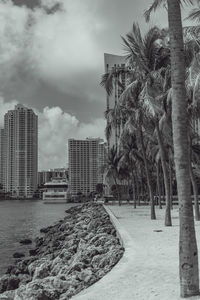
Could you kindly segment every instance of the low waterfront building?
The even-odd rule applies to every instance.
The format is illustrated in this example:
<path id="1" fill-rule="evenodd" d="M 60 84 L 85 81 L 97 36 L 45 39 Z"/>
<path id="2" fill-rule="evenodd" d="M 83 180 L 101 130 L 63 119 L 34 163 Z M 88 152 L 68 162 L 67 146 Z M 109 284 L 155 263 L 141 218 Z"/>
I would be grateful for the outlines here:
<path id="1" fill-rule="evenodd" d="M 54 168 L 56 169 L 43 170 L 38 172 L 38 186 L 40 187 L 44 185 L 46 183 L 54 179 L 58 178 L 65 179 L 65 180 L 68 179 L 68 169 L 66 168 Z"/>
<path id="2" fill-rule="evenodd" d="M 66 180 L 60 178 L 56 178 L 49 182 L 46 182 L 44 185 L 43 190 L 43 199 L 44 203 L 66 203 L 68 199 L 68 182 L 66 182 Z"/>

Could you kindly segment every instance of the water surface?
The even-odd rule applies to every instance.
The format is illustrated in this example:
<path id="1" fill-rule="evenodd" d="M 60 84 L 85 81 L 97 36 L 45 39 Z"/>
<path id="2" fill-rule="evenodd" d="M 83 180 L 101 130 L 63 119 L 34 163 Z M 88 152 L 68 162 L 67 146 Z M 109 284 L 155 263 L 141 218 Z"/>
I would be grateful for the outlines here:
<path id="1" fill-rule="evenodd" d="M 33 239 L 40 234 L 39 229 L 53 224 L 61 219 L 65 216 L 65 210 L 76 204 L 45 204 L 40 200 L 7 200 L 5 201 L 0 201 L 0 276 L 4 273 L 8 265 L 12 264 L 14 260 L 12 256 L 14 252 L 22 252 L 28 255 L 28 250 L 34 247 L 34 245 L 30 245 L 26 246 L 20 244 L 19 242 L 21 239 L 28 238 Z"/>

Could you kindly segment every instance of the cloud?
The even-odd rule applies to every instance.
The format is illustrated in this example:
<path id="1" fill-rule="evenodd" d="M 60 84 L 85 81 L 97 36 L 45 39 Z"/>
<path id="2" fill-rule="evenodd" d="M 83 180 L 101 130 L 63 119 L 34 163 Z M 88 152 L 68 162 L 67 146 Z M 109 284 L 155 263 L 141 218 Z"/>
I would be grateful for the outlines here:
<path id="1" fill-rule="evenodd" d="M 10 1 L 0 3 L 0 37 L 1 41 L 0 50 L 0 66 L 2 71 L 0 77 L 1 90 L 6 93 L 12 91 L 12 95 L 16 95 L 19 89 L 24 89 L 27 94 L 31 93 L 34 88 L 37 88 L 38 81 L 42 81 L 51 85 L 67 94 L 71 93 L 80 94 L 81 90 L 88 90 L 90 82 L 80 80 L 87 74 L 93 78 L 95 73 L 102 62 L 102 54 L 96 42 L 96 37 L 102 29 L 101 24 L 97 17 L 91 13 L 94 11 L 94 5 L 88 6 L 88 0 L 83 4 L 81 0 L 73 1 L 60 1 L 47 0 L 41 1 L 41 5 L 36 7 L 32 10 L 24 6 L 16 6 Z M 99 80 L 98 75 L 96 75 L 97 85 Z"/>
<path id="2" fill-rule="evenodd" d="M 68 113 L 63 111 L 60 107 L 45 107 L 41 113 L 39 113 L 39 162 L 40 160 L 39 169 L 47 169 L 57 167 L 62 167 L 67 165 L 68 159 L 68 152 L 67 143 L 68 139 L 72 138 L 79 139 L 84 139 L 87 137 L 99 137 L 104 138 L 105 119 L 97 119 L 90 123 L 85 123 L 79 122 L 77 118 Z"/>
<path id="3" fill-rule="evenodd" d="M 1 96 L 0 99 L 0 127 L 3 128 L 4 124 L 4 115 L 9 111 L 7 110 L 11 110 L 14 109 L 15 105 L 17 105 L 18 102 L 15 100 L 10 101 L 12 102 L 7 103 L 6 104 L 4 100 Z"/>
<path id="4" fill-rule="evenodd" d="M 35 113 L 38 115 L 38 134 L 39 170 L 46 170 L 50 168 L 62 167 L 66 167 L 68 159 L 68 155 L 67 142 L 69 138 L 81 139 L 85 139 L 87 137 L 97 137 L 104 138 L 105 119 L 97 119 L 89 123 L 84 123 L 80 122 L 77 118 L 69 113 L 64 111 L 60 107 L 57 106 L 53 107 L 45 107 L 41 112 L 34 108 Z M 18 102 L 14 100 L 7 104 L 1 96 L 0 98 L 0 126 L 3 127 L 3 122 L 5 113 L 9 110 L 13 109 Z M 23 105 L 27 106 L 26 104 Z"/>

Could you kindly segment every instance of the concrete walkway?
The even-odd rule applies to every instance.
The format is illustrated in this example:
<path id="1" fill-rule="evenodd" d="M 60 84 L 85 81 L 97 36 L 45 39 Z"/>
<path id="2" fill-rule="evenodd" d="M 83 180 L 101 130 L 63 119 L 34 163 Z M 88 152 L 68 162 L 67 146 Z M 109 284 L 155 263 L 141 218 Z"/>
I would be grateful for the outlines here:
<path id="1" fill-rule="evenodd" d="M 178 263 L 178 207 L 174 208 L 172 212 L 172 217 L 173 227 L 164 227 L 164 209 L 160 210 L 156 209 L 157 219 L 153 221 L 150 220 L 150 211 L 149 207 L 141 207 L 134 209 L 132 205 L 125 205 L 119 206 L 115 205 L 105 206 L 113 223 L 116 227 L 122 240 L 125 250 L 124 256 L 112 270 L 99 281 L 71 299 L 76 300 L 170 300 L 179 300 L 179 286 Z M 200 221 L 196 225 L 197 236 L 200 236 Z M 190 299 L 200 300 L 200 296 L 187 298 Z"/>

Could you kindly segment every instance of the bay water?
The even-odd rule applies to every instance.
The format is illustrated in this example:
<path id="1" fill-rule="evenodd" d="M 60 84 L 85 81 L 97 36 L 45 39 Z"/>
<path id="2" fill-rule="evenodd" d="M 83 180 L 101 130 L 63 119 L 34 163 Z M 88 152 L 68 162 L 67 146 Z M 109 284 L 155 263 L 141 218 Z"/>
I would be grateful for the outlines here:
<path id="1" fill-rule="evenodd" d="M 27 238 L 32 240 L 40 235 L 40 229 L 51 225 L 64 218 L 66 210 L 73 206 L 78 204 L 71 204 L 67 203 L 59 204 L 45 204 L 40 200 L 6 200 L 4 201 L 0 201 L 0 276 L 4 274 L 9 264 L 14 264 L 13 253 L 18 252 L 23 252 L 27 257 L 29 249 L 34 248 L 34 243 L 31 245 L 23 245 L 18 242 L 23 239 Z"/>

